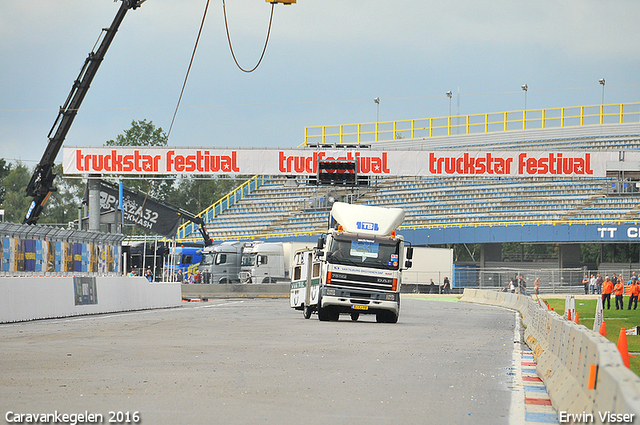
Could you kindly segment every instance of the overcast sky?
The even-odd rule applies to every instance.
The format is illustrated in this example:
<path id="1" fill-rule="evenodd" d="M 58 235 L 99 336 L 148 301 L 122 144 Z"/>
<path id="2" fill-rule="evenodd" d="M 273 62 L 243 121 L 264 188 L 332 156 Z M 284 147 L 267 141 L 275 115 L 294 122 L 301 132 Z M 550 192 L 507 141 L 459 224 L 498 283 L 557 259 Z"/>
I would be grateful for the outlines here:
<path id="1" fill-rule="evenodd" d="M 297 147 L 303 140 L 305 126 L 376 121 L 375 97 L 380 97 L 380 121 L 447 116 L 450 109 L 446 91 L 453 91 L 452 113 L 471 114 L 524 109 L 523 83 L 528 85 L 527 109 L 601 104 L 602 89 L 597 80 L 606 78 L 605 103 L 640 102 L 640 2 L 636 0 L 495 0 L 489 1 L 455 0 L 445 1 L 419 0 L 298 0 L 297 5 L 276 5 L 269 47 L 260 68 L 247 75 L 236 68 L 227 45 L 221 0 L 212 1 L 182 103 L 168 143 L 175 146 L 232 147 Z M 48 141 L 48 133 L 101 29 L 110 25 L 120 4 L 109 0 L 0 0 L 0 158 L 19 160 L 33 167 L 40 159 Z M 100 146 L 129 128 L 132 120 L 146 119 L 168 131 L 207 0 L 150 0 L 127 14 L 65 141 L 65 145 Z M 267 30 L 271 6 L 263 0 L 225 0 L 236 57 L 245 68 L 252 68 L 260 56 Z"/>

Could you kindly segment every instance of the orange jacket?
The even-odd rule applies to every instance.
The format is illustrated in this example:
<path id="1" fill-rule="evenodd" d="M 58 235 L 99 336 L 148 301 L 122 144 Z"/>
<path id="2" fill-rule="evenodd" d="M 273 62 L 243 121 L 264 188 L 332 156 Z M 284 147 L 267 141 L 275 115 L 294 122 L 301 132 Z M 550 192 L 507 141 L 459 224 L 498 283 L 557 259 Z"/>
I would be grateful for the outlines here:
<path id="1" fill-rule="evenodd" d="M 640 284 L 635 283 L 637 284 L 632 284 L 630 287 L 630 295 L 635 296 L 639 296 L 640 294 Z"/>
<path id="2" fill-rule="evenodd" d="M 613 290 L 613 283 L 608 279 L 603 283 L 602 294 L 611 294 Z"/>
<path id="3" fill-rule="evenodd" d="M 622 282 L 618 282 L 615 286 L 616 287 L 614 289 L 616 297 L 618 295 L 623 295 L 624 293 L 624 286 Z"/>

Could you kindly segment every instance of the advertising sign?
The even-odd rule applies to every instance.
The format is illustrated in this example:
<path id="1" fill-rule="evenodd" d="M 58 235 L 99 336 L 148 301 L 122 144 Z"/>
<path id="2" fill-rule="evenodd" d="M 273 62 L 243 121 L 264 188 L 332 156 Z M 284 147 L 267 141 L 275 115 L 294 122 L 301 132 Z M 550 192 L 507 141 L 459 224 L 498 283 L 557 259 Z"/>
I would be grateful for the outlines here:
<path id="1" fill-rule="evenodd" d="M 202 175 L 233 174 L 288 175 L 317 175 L 318 162 L 338 162 L 355 161 L 357 175 L 414 176 L 514 176 L 537 177 L 545 176 L 564 177 L 606 177 L 606 163 L 609 158 L 607 153 L 600 151 L 540 151 L 518 150 L 480 151 L 476 150 L 386 151 L 347 149 L 325 149 L 316 151 L 308 149 L 234 149 L 143 147 L 63 147 L 63 168 L 65 174 L 140 175 L 148 174 L 159 175 L 193 174 Z"/>

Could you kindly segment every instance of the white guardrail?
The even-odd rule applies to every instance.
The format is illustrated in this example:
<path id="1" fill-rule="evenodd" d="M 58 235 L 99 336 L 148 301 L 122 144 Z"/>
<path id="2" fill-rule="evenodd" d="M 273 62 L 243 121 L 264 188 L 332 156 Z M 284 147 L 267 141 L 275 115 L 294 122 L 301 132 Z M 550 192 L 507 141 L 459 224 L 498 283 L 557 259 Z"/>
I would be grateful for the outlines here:
<path id="1" fill-rule="evenodd" d="M 617 346 L 606 338 L 582 325 L 566 320 L 556 313 L 541 306 L 529 296 L 500 292 L 472 289 L 466 289 L 460 301 L 493 305 L 508 308 L 520 312 L 525 330 L 525 341 L 533 351 L 537 364 L 537 373 L 544 382 L 553 405 L 558 412 L 566 412 L 570 414 L 592 414 L 593 423 L 610 423 L 612 415 L 618 415 L 613 422 L 629 422 L 640 421 L 640 378 L 625 366 Z M 627 415 L 625 419 L 633 419 L 624 421 L 622 415 Z"/>

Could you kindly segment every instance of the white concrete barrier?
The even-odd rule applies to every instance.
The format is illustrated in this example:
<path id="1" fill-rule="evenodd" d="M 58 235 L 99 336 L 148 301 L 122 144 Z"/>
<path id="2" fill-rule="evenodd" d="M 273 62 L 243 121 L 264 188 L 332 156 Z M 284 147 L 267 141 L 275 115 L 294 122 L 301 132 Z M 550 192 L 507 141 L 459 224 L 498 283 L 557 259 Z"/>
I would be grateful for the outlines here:
<path id="1" fill-rule="evenodd" d="M 525 328 L 525 341 L 531 348 L 537 361 L 537 372 L 546 385 L 551 401 L 557 411 L 576 415 L 584 412 L 593 415 L 595 423 L 623 422 L 624 416 L 605 416 L 608 415 L 627 415 L 624 421 L 629 422 L 629 418 L 636 421 L 640 420 L 640 378 L 623 365 L 621 356 L 615 344 L 590 329 L 566 320 L 555 312 L 547 310 L 527 296 L 519 296 L 508 293 L 486 293 L 491 291 L 475 290 L 467 296 L 466 289 L 460 302 L 474 302 L 501 306 L 519 311 L 522 315 Z"/>
<path id="2" fill-rule="evenodd" d="M 175 284 L 149 283 L 144 277 L 0 277 L 0 323 L 4 323 L 42 319 L 145 309 L 175 307 L 181 305 L 181 285 Z"/>

